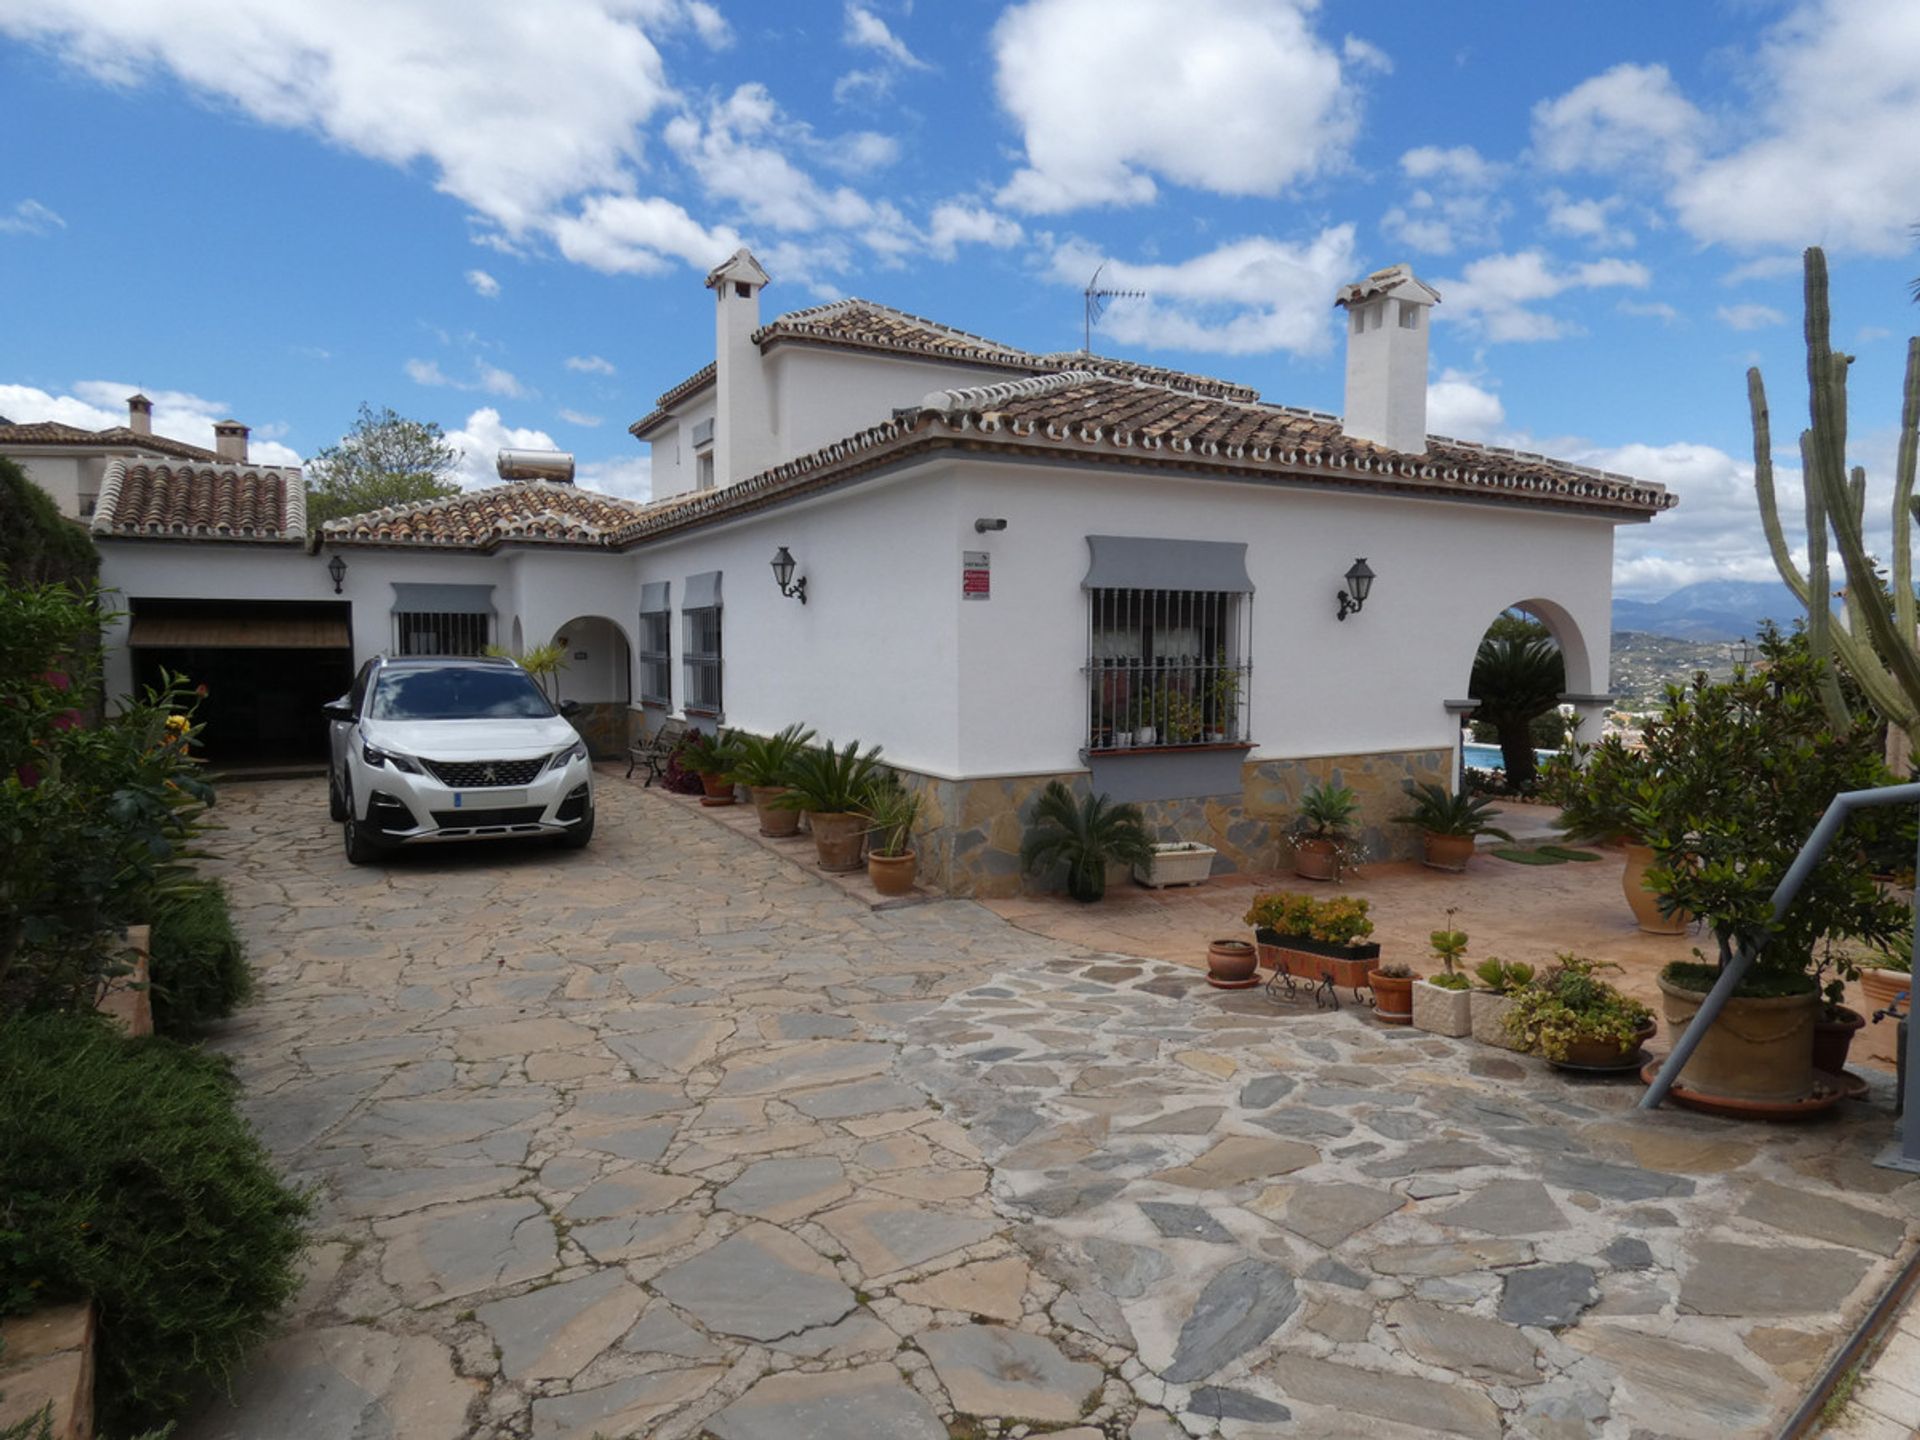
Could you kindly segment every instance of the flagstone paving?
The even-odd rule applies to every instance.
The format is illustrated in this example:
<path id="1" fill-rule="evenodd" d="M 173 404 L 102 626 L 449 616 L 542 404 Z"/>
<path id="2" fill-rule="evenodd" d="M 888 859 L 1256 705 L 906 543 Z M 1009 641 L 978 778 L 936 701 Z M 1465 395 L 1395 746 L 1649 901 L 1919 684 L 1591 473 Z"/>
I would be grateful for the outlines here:
<path id="1" fill-rule="evenodd" d="M 261 976 L 260 997 L 213 1042 L 232 1057 L 264 1140 L 297 1180 L 316 1186 L 316 1245 L 286 1329 L 182 1439 L 591 1440 L 924 1440 L 1029 1430 L 1088 1440 L 1287 1436 L 1685 1437 L 1768 1434 L 1911 1249 L 1920 1184 L 1869 1164 L 1891 1133 L 1886 1082 L 1832 1125 L 1767 1130 L 1631 1109 L 1637 1088 L 1568 1081 L 1532 1061 L 1373 1023 L 1364 1011 L 1274 1007 L 1261 993 L 1214 993 L 1190 970 L 1043 938 L 965 902 L 876 912 L 694 812 L 607 778 L 596 845 L 582 853 L 466 847 L 348 868 L 313 782 L 230 786 L 213 846 Z"/>

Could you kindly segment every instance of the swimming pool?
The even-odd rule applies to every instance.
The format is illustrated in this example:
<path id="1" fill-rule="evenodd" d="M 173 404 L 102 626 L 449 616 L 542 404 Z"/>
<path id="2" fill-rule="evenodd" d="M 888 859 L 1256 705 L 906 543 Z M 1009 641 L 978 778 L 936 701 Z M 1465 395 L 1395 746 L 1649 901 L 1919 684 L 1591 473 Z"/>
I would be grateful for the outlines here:
<path id="1" fill-rule="evenodd" d="M 1464 764 L 1470 768 L 1504 771 L 1504 756 L 1498 745 L 1468 742 L 1464 746 Z M 1537 762 L 1542 764 L 1560 752 L 1554 750 L 1536 749 L 1535 753 Z"/>

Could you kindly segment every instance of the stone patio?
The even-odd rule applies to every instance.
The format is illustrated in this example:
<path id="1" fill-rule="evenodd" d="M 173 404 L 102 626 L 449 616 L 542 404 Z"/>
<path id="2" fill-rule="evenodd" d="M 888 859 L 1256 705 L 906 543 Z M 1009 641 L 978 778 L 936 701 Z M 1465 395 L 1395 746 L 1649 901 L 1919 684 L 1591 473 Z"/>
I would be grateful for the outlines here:
<path id="1" fill-rule="evenodd" d="M 309 1280 L 282 1333 L 182 1440 L 643 1436 L 653 1440 L 935 1440 L 1017 1422 L 1077 1440 L 1212 1435 L 1692 1436 L 1769 1433 L 1906 1254 L 1920 1186 L 1868 1163 L 1887 1138 L 1886 1087 L 1833 1125 L 1780 1131 L 1631 1111 L 1636 1089 L 1568 1082 L 1532 1061 L 1375 1025 L 1363 1012 L 1277 1009 L 1257 993 L 1218 994 L 1187 968 L 1025 932 L 969 902 L 875 912 L 723 827 L 618 780 L 603 775 L 601 832 L 588 852 L 454 847 L 351 870 L 313 781 L 229 787 L 213 844 L 261 975 L 260 997 L 214 1043 L 233 1057 L 262 1137 L 295 1175 L 320 1187 Z"/>

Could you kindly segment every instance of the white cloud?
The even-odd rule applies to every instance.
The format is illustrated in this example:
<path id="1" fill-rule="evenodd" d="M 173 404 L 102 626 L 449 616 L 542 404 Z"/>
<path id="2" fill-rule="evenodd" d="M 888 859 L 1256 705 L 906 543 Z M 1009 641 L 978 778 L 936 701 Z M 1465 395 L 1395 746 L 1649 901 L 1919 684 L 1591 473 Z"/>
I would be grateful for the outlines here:
<path id="1" fill-rule="evenodd" d="M 1619 66 L 1535 110 L 1535 146 L 1551 166 L 1629 173 L 1650 163 L 1666 177 L 1666 199 L 1684 229 L 1697 240 L 1751 250 L 1822 244 L 1835 251 L 1891 256 L 1906 251 L 1920 183 L 1920 84 L 1920 9 L 1907 0 L 1803 0 L 1769 31 L 1747 69 L 1745 96 L 1712 126 L 1659 67 Z"/>
<path id="2" fill-rule="evenodd" d="M 1765 256 L 1741 263 L 1730 270 L 1722 277 L 1722 284 L 1737 285 L 1753 280 L 1774 279 L 1803 273 L 1803 256 L 1797 254 Z"/>
<path id="3" fill-rule="evenodd" d="M 1652 279 L 1646 266 L 1613 257 L 1557 269 L 1538 249 L 1484 257 L 1468 264 L 1461 278 L 1436 282 L 1445 299 L 1439 315 L 1450 320 L 1463 320 L 1479 329 L 1490 342 L 1553 340 L 1569 332 L 1561 319 L 1529 306 L 1571 290 L 1610 287 L 1644 288 Z"/>
<path id="4" fill-rule="evenodd" d="M 1352 224 L 1328 227 L 1306 243 L 1294 244 L 1263 236 L 1233 241 L 1179 263 L 1138 263 L 1113 259 L 1087 242 L 1073 239 L 1055 247 L 1048 266 L 1054 280 L 1080 288 L 1103 262 L 1103 285 L 1147 291 L 1148 299 L 1112 302 L 1099 331 L 1119 344 L 1231 354 L 1283 351 L 1316 355 L 1330 349 L 1334 332 L 1332 298 L 1340 284 L 1350 279 L 1357 265 Z"/>
<path id="5" fill-rule="evenodd" d="M 730 48 L 734 38 L 730 25 L 718 9 L 706 0 L 686 0 L 684 11 L 687 20 L 703 42 L 711 49 L 718 50 Z"/>
<path id="6" fill-rule="evenodd" d="M 416 384 L 429 387 L 448 387 L 459 388 L 459 384 L 441 370 L 438 361 L 409 358 L 404 364 L 403 369 L 407 376 Z"/>
<path id="7" fill-rule="evenodd" d="M 1447 148 L 1426 145 L 1403 153 L 1399 162 L 1402 174 L 1415 185 L 1402 202 L 1390 208 L 1382 218 L 1383 232 L 1413 249 L 1430 253 L 1449 253 L 1462 245 L 1490 246 L 1498 243 L 1498 227 L 1510 208 L 1494 195 L 1506 168 L 1488 160 L 1470 145 Z"/>
<path id="8" fill-rule="evenodd" d="M 1503 404 L 1496 393 L 1477 384 L 1470 375 L 1448 368 L 1437 381 L 1430 382 L 1427 392 L 1429 432 L 1462 440 L 1491 441 L 1504 427 L 1506 418 Z"/>
<path id="9" fill-rule="evenodd" d="M 581 487 L 629 499 L 644 501 L 651 498 L 650 456 L 644 454 L 637 456 L 626 456 L 581 462 L 577 468 L 576 481 Z"/>
<path id="10" fill-rule="evenodd" d="M 564 363 L 567 370 L 580 373 L 613 376 L 616 372 L 616 367 L 609 361 L 598 355 L 588 356 L 569 356 Z"/>
<path id="11" fill-rule="evenodd" d="M 1642 302 L 1623 300 L 1617 304 L 1616 308 L 1620 313 L 1632 316 L 1658 319 L 1667 324 L 1676 323 L 1680 318 L 1679 311 L 1669 303 L 1657 301 Z"/>
<path id="12" fill-rule="evenodd" d="M 1738 331 L 1747 331 L 1784 324 L 1787 317 L 1775 308 L 1753 302 L 1717 307 L 1716 317 L 1727 326 Z"/>
<path id="13" fill-rule="evenodd" d="M 465 391 L 477 391 L 509 398 L 522 398 L 528 393 L 516 376 L 501 368 L 476 359 L 474 379 L 461 380 L 446 374 L 437 361 L 409 358 L 402 367 L 409 379 L 422 386 L 448 388 Z"/>
<path id="14" fill-rule="evenodd" d="M 563 407 L 557 411 L 560 418 L 570 423 L 586 427 L 596 427 L 604 422 L 601 416 L 587 414 L 568 408 Z"/>
<path id="15" fill-rule="evenodd" d="M 498 281 L 486 271 L 477 268 L 468 270 L 465 274 L 465 279 L 478 295 L 484 298 L 493 298 L 499 295 L 501 287 Z"/>
<path id="16" fill-rule="evenodd" d="M 66 222 L 59 214 L 35 199 L 27 198 L 18 202 L 11 211 L 0 213 L 0 234 L 48 235 L 57 229 L 66 229 Z"/>
<path id="17" fill-rule="evenodd" d="M 885 21 L 864 6 L 850 1 L 845 8 L 844 41 L 850 46 L 874 51 L 892 63 L 905 69 L 924 70 L 931 68 L 926 62 L 913 53 L 899 37 L 895 35 Z"/>
<path id="18" fill-rule="evenodd" d="M 1349 65 L 1362 69 L 1370 69 L 1382 74 L 1391 74 L 1394 68 L 1393 61 L 1384 50 L 1368 41 L 1352 35 L 1346 35 L 1342 43 L 1342 56 Z"/>
<path id="19" fill-rule="evenodd" d="M 1223 194 L 1275 196 L 1295 182 L 1342 167 L 1358 125 L 1358 88 L 1338 53 L 1313 31 L 1306 5 L 1295 0 L 1026 0 L 1003 13 L 992 33 L 998 99 L 1022 131 L 1026 162 L 999 194 L 1001 203 L 1030 212 L 1060 212 L 1091 205 L 1145 203 L 1158 193 L 1155 177 Z"/>
<path id="20" fill-rule="evenodd" d="M 1583 240 L 1596 248 L 1631 248 L 1637 240 L 1631 231 L 1614 224 L 1610 217 L 1624 203 L 1619 196 L 1575 198 L 1559 190 L 1549 190 L 1544 197 L 1547 205 L 1546 225 L 1549 231 Z"/>
<path id="21" fill-rule="evenodd" d="M 952 259 L 961 244 L 984 244 L 995 249 L 1005 249 L 1020 242 L 1025 234 L 1019 223 L 988 208 L 962 200 L 949 200 L 937 205 L 931 215 L 927 244 L 929 251 L 939 259 Z"/>
<path id="22" fill-rule="evenodd" d="M 452 477 L 466 489 L 483 488 L 501 483 L 496 468 L 497 451 L 504 449 L 558 450 L 562 448 L 545 430 L 507 426 L 496 409 L 484 406 L 470 413 L 463 425 L 446 433 L 447 443 L 461 456 Z"/>
<path id="23" fill-rule="evenodd" d="M 129 418 L 125 400 L 138 391 L 153 401 L 153 433 L 211 449 L 214 445 L 213 424 L 232 417 L 232 408 L 224 401 L 207 399 L 194 393 L 142 387 L 121 381 L 86 380 L 74 383 L 69 394 L 54 393 L 31 386 L 0 383 L 0 412 L 16 423 L 52 421 L 92 430 L 126 427 Z M 297 465 L 303 463 L 297 451 L 271 437 L 287 433 L 283 422 L 253 426 L 248 458 L 256 464 Z"/>
<path id="24" fill-rule="evenodd" d="M 574 214 L 555 216 L 549 229 L 562 254 L 568 259 L 607 273 L 657 274 L 666 271 L 676 260 L 705 271 L 743 244 L 739 234 L 727 226 L 709 228 L 697 222 L 682 206 L 663 198 L 608 194 L 588 195 Z"/>

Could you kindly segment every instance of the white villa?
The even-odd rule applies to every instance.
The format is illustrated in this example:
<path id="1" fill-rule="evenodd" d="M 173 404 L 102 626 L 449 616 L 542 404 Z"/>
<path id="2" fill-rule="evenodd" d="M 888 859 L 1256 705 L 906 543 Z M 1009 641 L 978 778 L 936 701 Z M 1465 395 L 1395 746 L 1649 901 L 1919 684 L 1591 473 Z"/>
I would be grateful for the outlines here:
<path id="1" fill-rule="evenodd" d="M 518 483 L 308 528 L 298 471 L 124 458 L 108 464 L 92 524 L 104 573 L 132 615 L 109 656 L 119 686 L 167 665 L 210 680 L 213 745 L 237 754 L 318 743 L 318 710 L 366 655 L 566 642 L 561 694 L 594 707 L 584 728 L 606 754 L 670 715 L 764 733 L 801 720 L 829 739 L 873 741 L 924 795 L 921 884 L 956 894 L 1018 889 L 1017 851 L 1026 801 L 1052 777 L 1142 803 L 1163 834 L 1218 846 L 1222 867 L 1273 868 L 1302 787 L 1331 776 L 1361 791 L 1373 850 L 1404 853 L 1414 837 L 1389 824 L 1405 781 L 1454 775 L 1471 659 L 1490 619 L 1518 603 L 1545 619 L 1565 652 L 1570 703 L 1596 715 L 1606 704 L 1614 526 L 1648 521 L 1675 501 L 1660 485 L 1426 434 L 1427 329 L 1438 295 L 1398 266 L 1342 290 L 1348 344 L 1346 419 L 1267 403 L 1241 385 L 1080 353 L 1033 355 L 868 301 L 846 300 L 761 321 L 765 273 L 745 250 L 715 269 L 716 361 L 667 391 L 631 432 L 652 448 L 655 499 L 645 506 L 544 481 Z"/>

